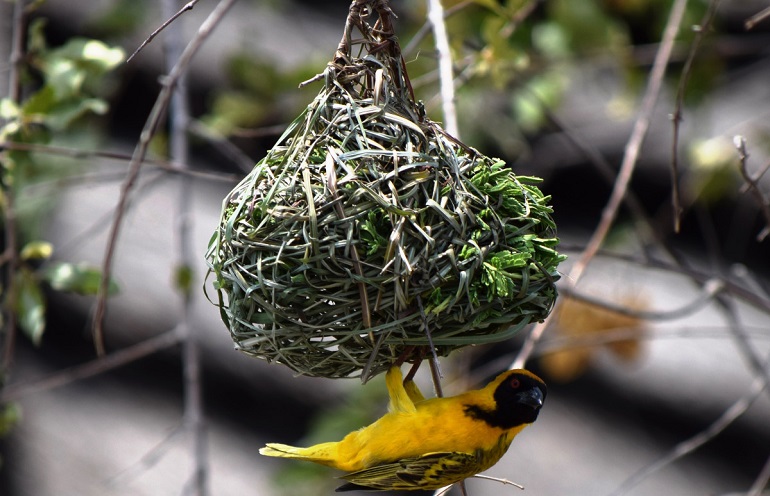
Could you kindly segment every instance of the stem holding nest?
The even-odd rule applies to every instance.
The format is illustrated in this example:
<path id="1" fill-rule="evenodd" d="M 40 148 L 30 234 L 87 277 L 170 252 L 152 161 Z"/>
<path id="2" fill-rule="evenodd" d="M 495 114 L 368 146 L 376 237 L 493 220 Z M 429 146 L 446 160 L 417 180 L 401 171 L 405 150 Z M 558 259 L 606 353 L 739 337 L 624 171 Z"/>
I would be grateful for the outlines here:
<path id="1" fill-rule="evenodd" d="M 353 0 L 350 7 L 343 34 L 330 66 L 339 74 L 348 69 L 351 65 L 353 41 L 352 36 L 353 27 L 357 28 L 363 36 L 361 43 L 365 45 L 368 53 L 382 60 L 394 75 L 398 74 L 399 78 L 393 78 L 392 82 L 399 91 L 408 90 L 408 98 L 411 102 L 415 102 L 415 95 L 407 73 L 405 64 L 394 28 L 393 19 L 396 15 L 389 6 L 388 0 Z M 377 13 L 378 19 L 372 27 L 365 21 L 373 12 Z M 414 113 L 419 116 L 419 111 Z"/>

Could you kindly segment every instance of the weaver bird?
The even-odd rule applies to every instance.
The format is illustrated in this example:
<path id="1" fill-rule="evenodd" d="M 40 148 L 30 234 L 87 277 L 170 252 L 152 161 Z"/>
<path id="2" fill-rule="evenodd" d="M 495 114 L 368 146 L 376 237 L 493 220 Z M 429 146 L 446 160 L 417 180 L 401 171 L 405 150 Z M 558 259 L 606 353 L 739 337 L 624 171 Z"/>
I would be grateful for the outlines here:
<path id="1" fill-rule="evenodd" d="M 438 489 L 470 477 L 491 467 L 502 457 L 517 434 L 536 419 L 546 396 L 546 384 L 538 377 L 527 370 L 513 370 L 502 373 L 485 387 L 451 397 L 426 399 L 412 380 L 403 382 L 400 368 L 395 366 L 386 373 L 386 384 L 390 399 L 388 413 L 370 425 L 347 435 L 341 441 L 322 443 L 304 449 L 271 442 L 259 451 L 262 455 L 306 460 L 351 472 L 341 477 L 349 482 L 336 490 L 341 491 L 361 489 L 372 490 L 429 490 Z"/>

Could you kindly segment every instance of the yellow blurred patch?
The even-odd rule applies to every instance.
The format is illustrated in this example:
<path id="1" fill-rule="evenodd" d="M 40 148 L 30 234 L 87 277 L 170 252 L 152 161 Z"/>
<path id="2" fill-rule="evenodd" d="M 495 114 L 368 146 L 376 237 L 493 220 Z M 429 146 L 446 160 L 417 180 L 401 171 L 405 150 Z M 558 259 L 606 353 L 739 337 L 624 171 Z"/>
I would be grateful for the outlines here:
<path id="1" fill-rule="evenodd" d="M 596 304 L 562 296 L 556 316 L 552 337 L 564 341 L 563 349 L 551 352 L 541 357 L 540 363 L 549 378 L 561 382 L 568 382 L 574 380 L 585 372 L 596 355 L 604 349 L 608 350 L 621 361 L 630 363 L 638 359 L 643 350 L 643 339 L 645 331 L 645 321 L 639 317 L 612 310 Z M 641 296 L 623 297 L 616 303 L 620 306 L 635 311 L 647 309 L 648 305 L 647 300 Z"/>

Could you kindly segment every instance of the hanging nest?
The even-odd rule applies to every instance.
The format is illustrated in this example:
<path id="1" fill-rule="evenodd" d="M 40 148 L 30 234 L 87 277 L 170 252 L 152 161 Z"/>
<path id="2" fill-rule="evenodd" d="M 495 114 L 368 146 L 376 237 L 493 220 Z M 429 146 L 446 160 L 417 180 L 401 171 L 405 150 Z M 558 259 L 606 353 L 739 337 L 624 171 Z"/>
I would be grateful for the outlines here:
<path id="1" fill-rule="evenodd" d="M 387 1 L 353 1 L 341 45 L 322 76 L 324 87 L 267 154 L 224 200 L 220 222 L 206 254 L 215 282 L 220 312 L 239 351 L 288 366 L 300 374 L 333 378 L 360 376 L 367 378 L 387 369 L 396 357 L 409 358 L 430 349 L 442 357 L 463 346 L 507 340 L 527 324 L 546 318 L 556 297 L 557 264 L 565 258 L 556 252 L 555 228 L 548 200 L 537 187 L 539 178 L 515 176 L 505 162 L 485 156 L 446 134 L 439 125 L 426 118 L 420 104 L 416 104 L 393 30 Z M 352 40 L 352 27 L 359 30 L 363 38 Z M 377 14 L 378 20 L 372 27 L 365 20 Z"/>

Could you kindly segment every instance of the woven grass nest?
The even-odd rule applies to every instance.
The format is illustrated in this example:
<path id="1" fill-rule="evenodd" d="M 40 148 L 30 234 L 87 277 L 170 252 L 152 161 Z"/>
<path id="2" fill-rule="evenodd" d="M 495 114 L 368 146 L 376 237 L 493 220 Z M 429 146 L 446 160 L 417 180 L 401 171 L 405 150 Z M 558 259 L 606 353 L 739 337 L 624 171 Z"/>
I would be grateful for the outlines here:
<path id="1" fill-rule="evenodd" d="M 426 348 L 442 357 L 463 346 L 506 340 L 527 324 L 545 319 L 556 299 L 557 264 L 565 257 L 557 253 L 549 198 L 538 189 L 539 178 L 516 176 L 503 161 L 487 157 L 446 134 L 439 125 L 429 120 L 414 99 L 394 32 L 387 2 L 355 0 L 352 5 L 341 44 L 323 75 L 323 86 L 317 96 L 245 178 L 224 199 L 221 219 L 207 253 L 221 315 L 238 349 L 250 355 L 286 365 L 300 374 L 333 378 L 361 376 L 367 378 L 387 369 L 395 358 L 425 353 Z M 352 27 L 360 31 L 363 38 L 352 40 Z M 377 15 L 378 21 L 371 27 L 366 19 Z"/>

